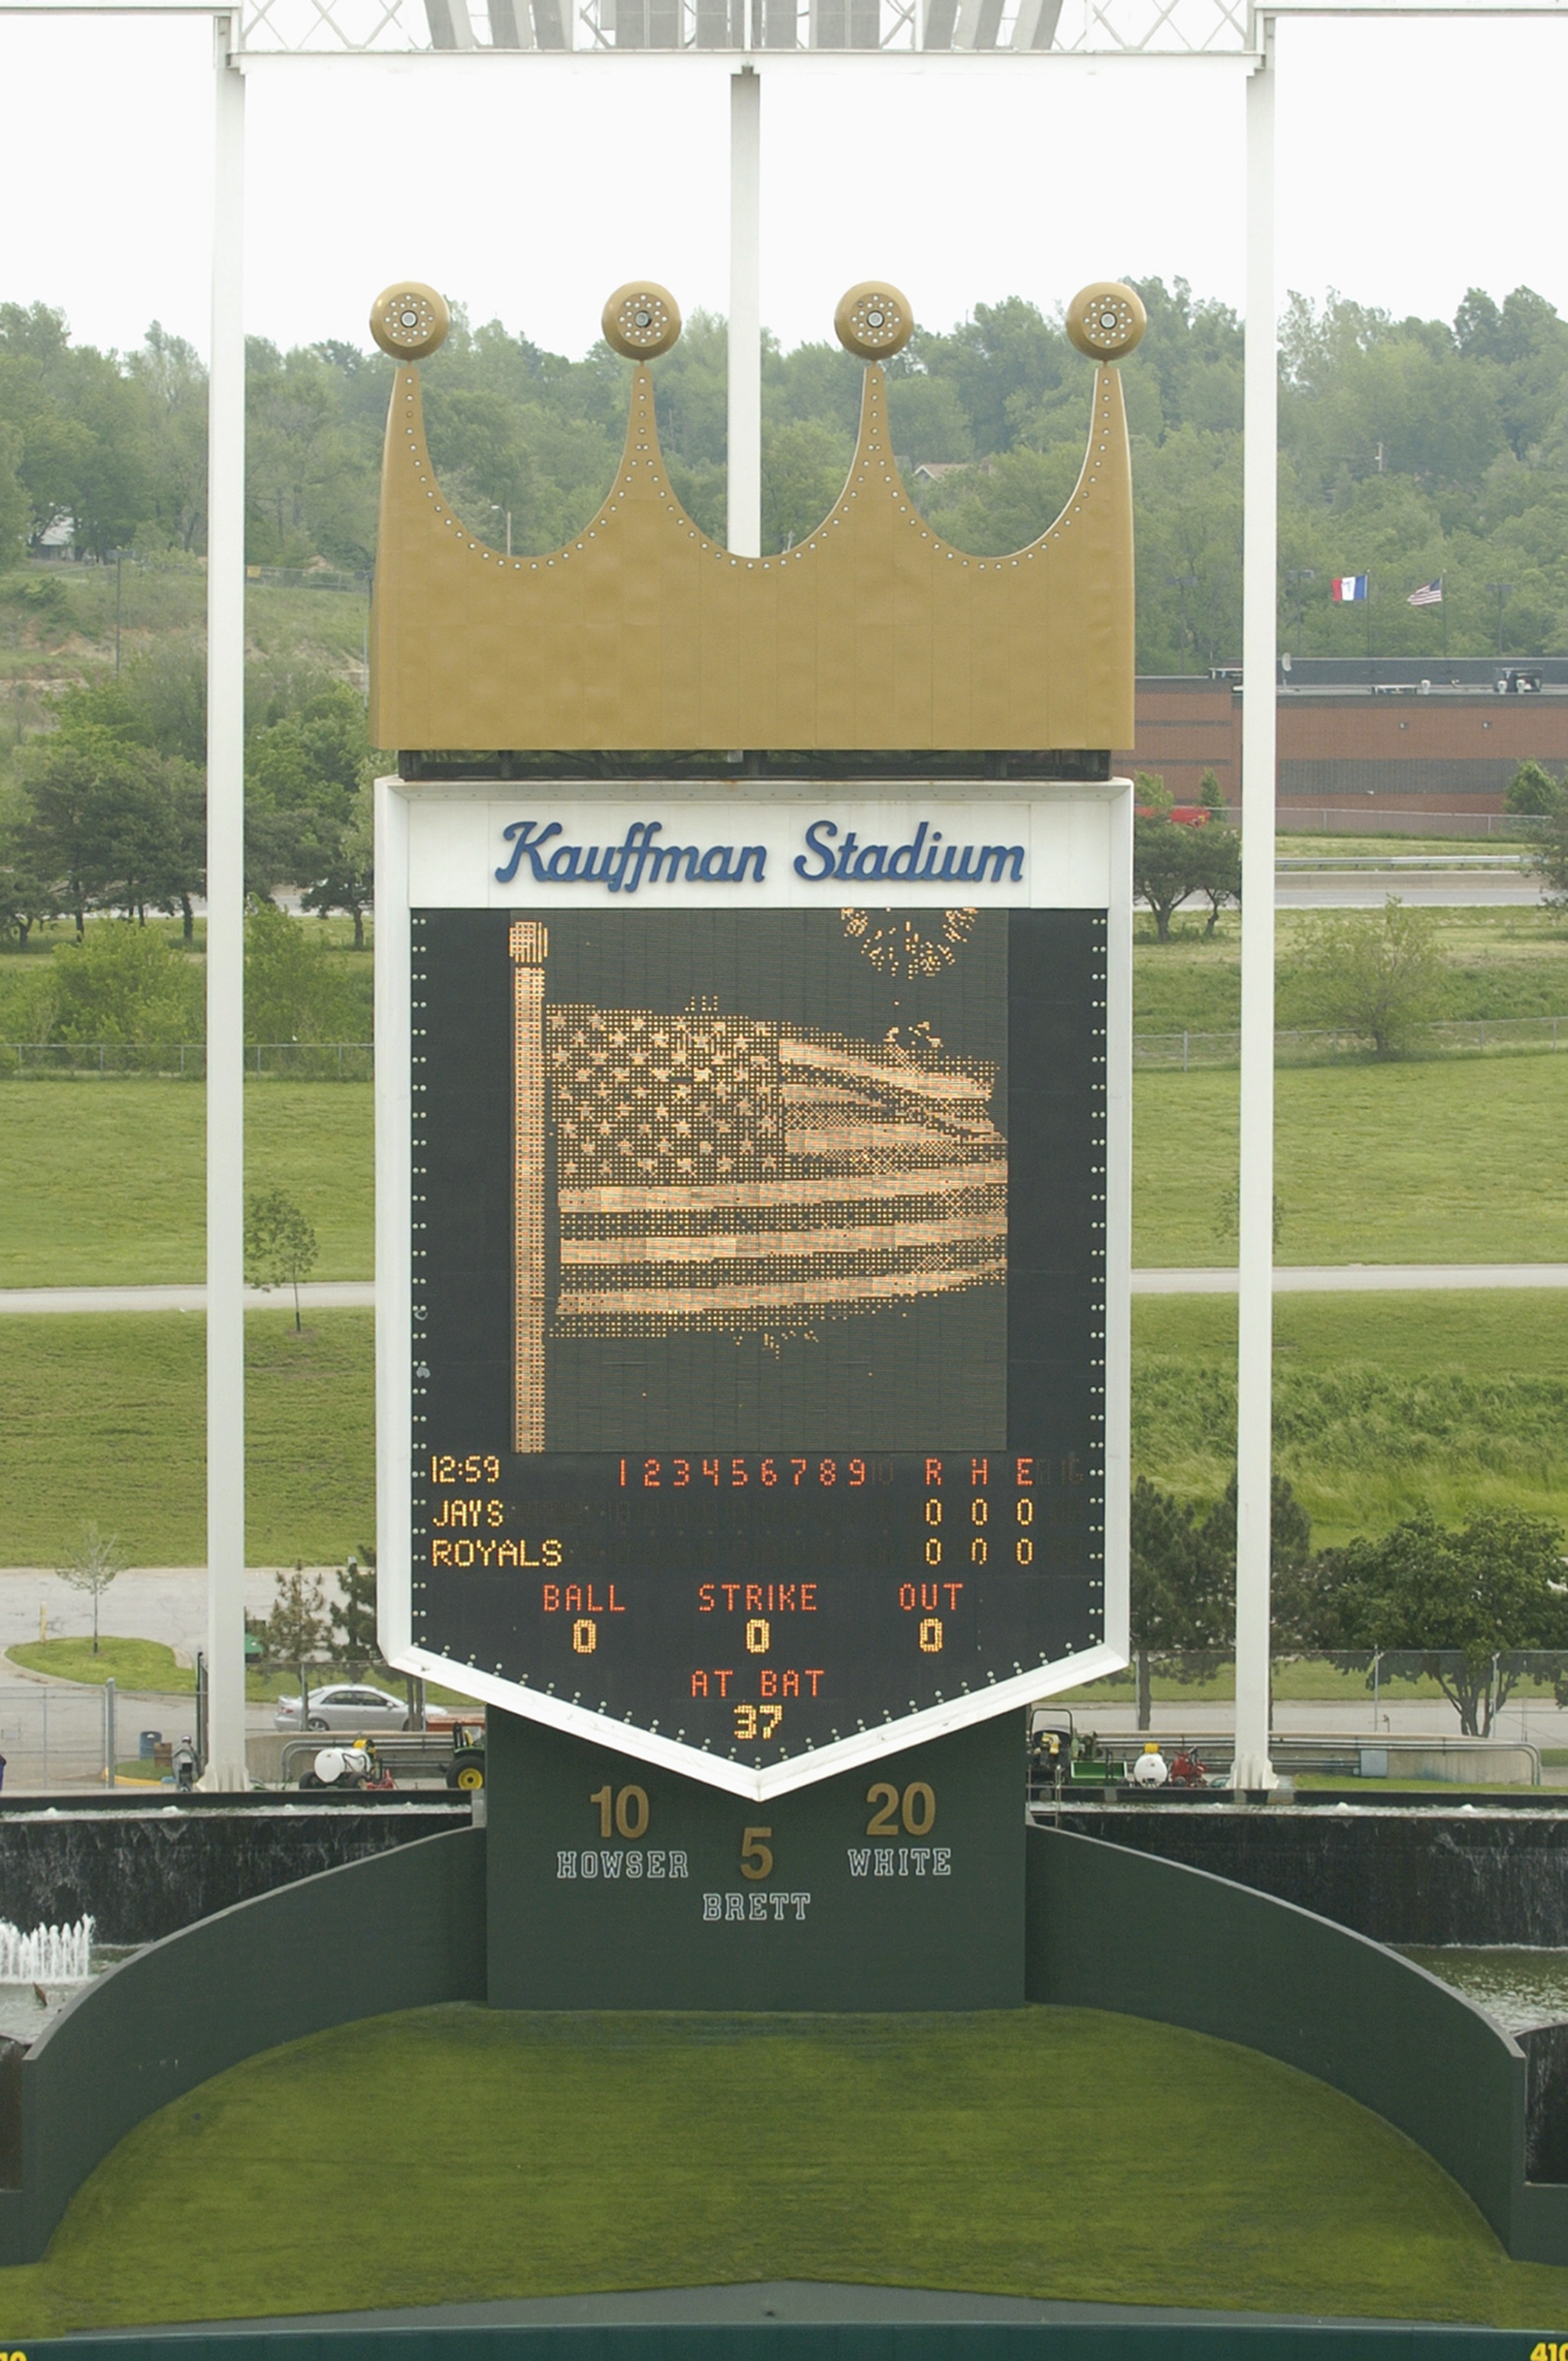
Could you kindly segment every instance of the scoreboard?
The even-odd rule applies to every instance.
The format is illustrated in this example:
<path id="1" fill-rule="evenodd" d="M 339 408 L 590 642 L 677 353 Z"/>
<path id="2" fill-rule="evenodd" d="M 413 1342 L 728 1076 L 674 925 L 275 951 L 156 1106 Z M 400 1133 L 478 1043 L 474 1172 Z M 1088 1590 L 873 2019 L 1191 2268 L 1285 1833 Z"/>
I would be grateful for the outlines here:
<path id="1" fill-rule="evenodd" d="M 377 855 L 378 1421 L 383 1645 L 390 1660 L 480 1700 L 748 1796 L 781 1794 L 1125 1664 L 1130 802 L 1126 782 L 1012 791 L 948 780 L 685 787 L 665 781 L 432 786 L 381 781 Z"/>

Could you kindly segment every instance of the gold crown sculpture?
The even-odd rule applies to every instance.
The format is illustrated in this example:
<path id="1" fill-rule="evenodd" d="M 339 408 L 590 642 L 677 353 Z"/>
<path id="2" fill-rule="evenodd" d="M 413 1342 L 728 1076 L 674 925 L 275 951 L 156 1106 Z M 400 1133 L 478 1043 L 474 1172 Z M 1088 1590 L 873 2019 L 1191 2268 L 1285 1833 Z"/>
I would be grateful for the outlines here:
<path id="1" fill-rule="evenodd" d="M 820 527 L 782 555 L 735 556 L 688 518 L 671 489 L 659 448 L 649 358 L 674 344 L 681 322 L 673 296 L 646 282 L 612 295 L 603 321 L 611 344 L 637 360 L 624 455 L 613 489 L 587 526 L 551 556 L 507 556 L 464 529 L 442 494 L 426 446 L 416 357 L 435 350 L 446 330 L 446 306 L 433 290 L 406 283 L 378 297 L 370 323 L 378 343 L 399 360 L 387 424 L 371 639 L 372 741 L 403 750 L 1067 750 L 1115 748 L 1133 740 L 1134 569 L 1129 450 L 1117 360 L 1143 334 L 1143 307 L 1131 290 L 1107 282 L 1083 291 L 1068 309 L 1068 335 L 1097 362 L 1089 442 L 1079 481 L 1058 518 L 1029 546 L 1005 557 L 970 557 L 948 546 L 922 517 L 903 484 L 888 442 L 885 377 L 876 359 L 902 347 L 913 324 L 906 301 L 885 283 L 866 282 L 846 295 L 835 321 L 841 342 L 867 360 L 858 445 L 843 494 Z"/>

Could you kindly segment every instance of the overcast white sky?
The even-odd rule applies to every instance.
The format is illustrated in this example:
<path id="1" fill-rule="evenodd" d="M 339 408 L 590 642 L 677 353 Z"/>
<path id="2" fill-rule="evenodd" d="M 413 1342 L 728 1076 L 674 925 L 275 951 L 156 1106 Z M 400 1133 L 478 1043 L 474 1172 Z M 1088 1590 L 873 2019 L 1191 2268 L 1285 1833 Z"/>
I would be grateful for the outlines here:
<path id="1" fill-rule="evenodd" d="M 521 59 L 261 62 L 248 76 L 247 325 L 283 343 L 366 336 L 368 301 L 391 278 L 411 274 L 559 351 L 584 351 L 610 288 L 643 272 L 670 284 L 685 310 L 726 305 L 727 62 L 702 59 Z M 945 327 L 978 302 L 1020 291 L 1049 308 L 1099 275 L 1184 275 L 1197 291 L 1241 304 L 1242 68 L 1229 61 L 913 62 L 806 59 L 764 63 L 764 318 L 787 345 L 829 335 L 833 304 L 847 283 L 884 273 L 905 288 L 923 323 Z M 1530 284 L 1568 313 L 1562 125 L 1568 21 L 1287 24 L 1280 36 L 1280 284 L 1449 317 L 1466 287 Z M 0 79 L 9 93 L 0 171 L 0 298 L 61 305 L 81 340 L 130 346 L 154 316 L 205 349 L 212 51 L 207 20 L 0 17 Z"/>

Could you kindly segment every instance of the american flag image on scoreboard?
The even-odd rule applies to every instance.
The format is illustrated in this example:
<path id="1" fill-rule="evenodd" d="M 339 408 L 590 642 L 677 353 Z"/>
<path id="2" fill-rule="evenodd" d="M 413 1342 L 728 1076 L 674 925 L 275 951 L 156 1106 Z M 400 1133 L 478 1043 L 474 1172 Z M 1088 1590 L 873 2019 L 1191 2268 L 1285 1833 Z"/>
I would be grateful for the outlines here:
<path id="1" fill-rule="evenodd" d="M 924 1029 L 871 1041 L 695 1006 L 676 1015 L 544 1001 L 544 928 L 513 928 L 517 983 L 518 1449 L 543 1448 L 543 1338 L 656 1336 L 685 1329 L 755 1333 L 1005 1282 L 1008 1149 L 989 1111 L 996 1073 L 985 1061 L 951 1056 Z M 546 1299 L 544 1191 L 554 1187 L 554 1281 Z"/>

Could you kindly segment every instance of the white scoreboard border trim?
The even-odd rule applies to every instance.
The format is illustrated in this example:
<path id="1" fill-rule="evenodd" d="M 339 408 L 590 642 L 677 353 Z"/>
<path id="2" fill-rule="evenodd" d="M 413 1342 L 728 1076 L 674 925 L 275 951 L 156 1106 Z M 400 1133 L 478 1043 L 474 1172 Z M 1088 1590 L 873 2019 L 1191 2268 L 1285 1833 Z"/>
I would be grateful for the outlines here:
<path id="1" fill-rule="evenodd" d="M 654 781 L 590 783 L 531 781 L 512 793 L 496 780 L 428 785 L 383 776 L 376 785 L 376 1154 L 378 1639 L 388 1663 L 474 1697 L 749 1799 L 763 1801 L 1051 1696 L 1128 1665 L 1130 1433 L 1132 782 L 1121 778 L 1095 785 L 932 781 L 928 803 L 909 794 L 879 799 L 872 782 L 744 782 L 718 796 L 710 785 Z M 639 808 L 696 805 L 731 841 L 740 837 L 748 803 L 861 816 L 885 803 L 890 843 L 916 801 L 922 815 L 981 806 L 1030 813 L 1030 873 L 1065 821 L 1075 891 L 1043 894 L 1038 906 L 1107 909 L 1104 1457 L 1104 1642 L 1092 1649 L 758 1771 L 484 1673 L 411 1643 L 412 1263 L 411 1027 L 412 1024 L 411 807 L 478 804 L 543 820 L 586 804 L 626 804 L 635 796 Z M 487 827 L 484 870 L 460 896 L 420 888 L 420 906 L 546 906 L 556 898 L 581 906 L 588 895 L 517 877 L 498 897 L 492 873 L 505 849 Z M 1083 895 L 1084 806 L 1101 807 L 1102 896 Z M 1032 903 L 1032 874 L 1021 888 L 946 888 L 940 898 L 1010 907 Z M 681 895 L 687 905 L 779 906 L 775 897 L 718 885 Z M 930 890 L 905 895 L 889 880 L 863 890 L 869 907 L 931 903 Z M 662 885 L 627 907 L 667 906 Z M 452 812 L 455 838 L 472 829 L 468 813 Z M 834 906 L 861 898 L 846 887 L 830 894 Z M 794 906 L 829 896 L 790 894 Z"/>

